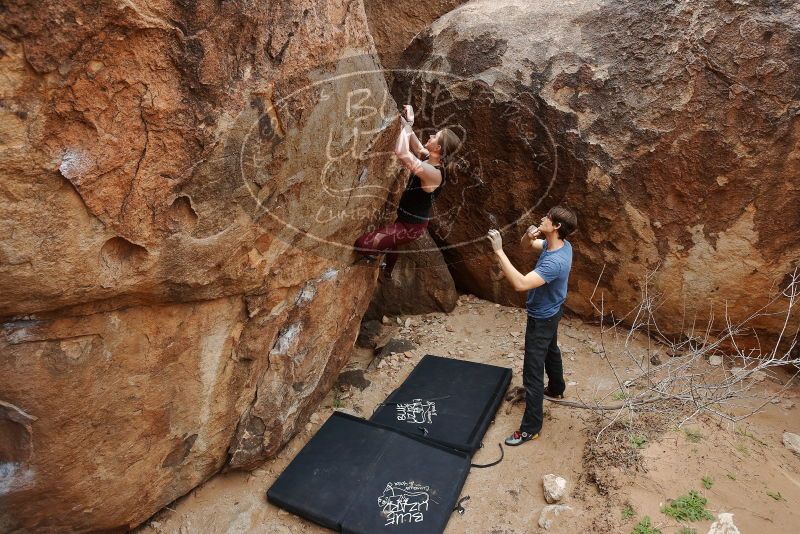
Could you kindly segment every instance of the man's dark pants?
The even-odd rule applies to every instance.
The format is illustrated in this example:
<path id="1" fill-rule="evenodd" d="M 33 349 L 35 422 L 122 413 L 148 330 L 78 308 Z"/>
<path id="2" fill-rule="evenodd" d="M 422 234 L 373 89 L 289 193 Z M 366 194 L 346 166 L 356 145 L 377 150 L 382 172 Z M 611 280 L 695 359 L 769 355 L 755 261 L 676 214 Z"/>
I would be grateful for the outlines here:
<path id="1" fill-rule="evenodd" d="M 544 373 L 547 372 L 549 392 L 554 395 L 562 395 L 566 387 L 563 376 L 563 368 L 561 354 L 557 344 L 557 331 L 559 322 L 562 316 L 562 309 L 548 319 L 535 319 L 529 315 L 526 328 L 523 373 L 523 386 L 525 390 L 525 410 L 520 427 L 520 431 L 535 434 L 540 432 L 543 421 L 543 405 Z"/>

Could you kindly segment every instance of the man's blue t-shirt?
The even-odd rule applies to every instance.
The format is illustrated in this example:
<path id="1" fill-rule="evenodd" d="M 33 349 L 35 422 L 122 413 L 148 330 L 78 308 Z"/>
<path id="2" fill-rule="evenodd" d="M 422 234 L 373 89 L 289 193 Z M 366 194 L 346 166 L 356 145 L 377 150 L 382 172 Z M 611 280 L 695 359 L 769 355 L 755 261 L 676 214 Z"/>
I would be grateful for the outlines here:
<path id="1" fill-rule="evenodd" d="M 562 247 L 554 251 L 547 251 L 547 241 L 544 242 L 544 247 L 533 270 L 547 282 L 542 286 L 528 291 L 526 305 L 528 315 L 536 319 L 545 319 L 551 317 L 557 313 L 566 298 L 569 274 L 572 261 L 572 246 L 566 239 Z"/>

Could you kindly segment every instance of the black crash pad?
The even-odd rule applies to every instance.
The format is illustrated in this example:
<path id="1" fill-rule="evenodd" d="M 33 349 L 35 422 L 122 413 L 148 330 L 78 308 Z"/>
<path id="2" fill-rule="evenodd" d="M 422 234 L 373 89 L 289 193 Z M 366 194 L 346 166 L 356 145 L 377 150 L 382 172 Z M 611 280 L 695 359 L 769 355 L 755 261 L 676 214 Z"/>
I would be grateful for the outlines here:
<path id="1" fill-rule="evenodd" d="M 469 455 L 359 418 L 336 411 L 297 455 L 266 493 L 269 501 L 289 511 L 326 527 L 346 533 L 371 534 L 385 532 L 420 533 L 442 533 L 456 503 L 470 467 Z"/>
<path id="2" fill-rule="evenodd" d="M 421 436 L 447 446 L 472 454 L 480 447 L 481 441 L 501 402 L 511 380 L 511 369 L 462 360 L 426 355 L 397 389 L 377 409 L 370 420 L 408 433 Z"/>

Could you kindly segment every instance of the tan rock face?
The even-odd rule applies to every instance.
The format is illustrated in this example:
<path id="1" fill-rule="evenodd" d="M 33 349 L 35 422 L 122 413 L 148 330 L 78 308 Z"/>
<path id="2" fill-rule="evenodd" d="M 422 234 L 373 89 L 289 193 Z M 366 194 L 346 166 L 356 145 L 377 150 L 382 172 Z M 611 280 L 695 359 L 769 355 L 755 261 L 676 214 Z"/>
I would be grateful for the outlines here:
<path id="1" fill-rule="evenodd" d="M 6 527 L 55 528 L 124 525 L 124 517 L 146 519 L 155 503 L 162 506 L 221 467 L 236 420 L 232 417 L 248 367 L 234 362 L 231 357 L 235 344 L 232 332 L 247 319 L 241 299 L 234 297 L 196 303 L 138 307 L 84 316 L 17 322 L 6 326 L 2 369 L 5 380 L 3 391 L 39 417 L 31 426 L 31 455 L 27 461 L 12 462 L 16 465 L 3 496 Z M 21 509 L 36 518 L 30 522 L 16 511 Z"/>
<path id="2" fill-rule="evenodd" d="M 746 2 L 683 2 L 677 9 L 673 2 L 545 2 L 473 0 L 439 19 L 405 51 L 404 65 L 419 72 L 397 80 L 392 92 L 398 102 L 409 98 L 418 110 L 418 126 L 425 132 L 448 126 L 463 132 L 467 143 L 461 155 L 470 168 L 457 187 L 449 187 L 438 201 L 451 209 L 454 217 L 437 220 L 431 232 L 443 246 L 458 286 L 495 301 L 521 303 L 523 296 L 513 292 L 495 267 L 483 235 L 492 227 L 502 228 L 511 260 L 527 272 L 535 260 L 518 249 L 520 234 L 556 204 L 566 204 L 578 212 L 580 231 L 572 238 L 575 254 L 568 308 L 580 313 L 597 316 L 589 300 L 600 278 L 594 300 L 599 309 L 602 294 L 605 313 L 621 318 L 641 301 L 644 277 L 655 269 L 650 292 L 664 297 L 656 312 L 662 328 L 675 334 L 696 317 L 701 325 L 713 306 L 718 322 L 725 303 L 733 321 L 741 320 L 766 302 L 794 270 L 800 256 L 800 131 L 798 89 L 800 85 L 800 58 L 795 51 L 800 34 L 800 9 L 795 2 L 775 2 L 768 7 Z M 776 314 L 750 324 L 766 332 L 780 332 L 784 317 Z"/>
<path id="3" fill-rule="evenodd" d="M 361 2 L 198 3 L 134 1 L 47 5 L 17 2 L 3 13 L 0 64 L 0 236 L 0 531 L 79 531 L 132 527 L 222 468 L 253 466 L 286 443 L 336 377 L 374 287 L 375 267 L 353 266 L 349 245 L 369 225 L 383 221 L 383 207 L 396 175 L 387 171 L 395 130 L 385 118 L 394 108 L 372 46 Z"/>
<path id="4" fill-rule="evenodd" d="M 390 2 L 383 0 L 364 0 L 364 5 L 369 24 L 370 30 L 383 65 L 387 69 L 397 68 L 403 51 L 417 34 L 438 18 L 466 2 L 466 0 L 436 0 L 424 2 L 409 0 L 398 0 Z"/>

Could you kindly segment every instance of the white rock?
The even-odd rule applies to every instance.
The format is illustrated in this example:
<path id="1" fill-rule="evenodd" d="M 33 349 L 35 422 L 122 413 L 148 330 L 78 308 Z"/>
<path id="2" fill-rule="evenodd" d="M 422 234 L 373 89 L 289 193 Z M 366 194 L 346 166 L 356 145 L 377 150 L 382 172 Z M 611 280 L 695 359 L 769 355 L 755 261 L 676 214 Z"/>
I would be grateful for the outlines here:
<path id="1" fill-rule="evenodd" d="M 717 355 L 711 355 L 709 359 L 709 364 L 713 366 L 718 366 L 722 364 L 723 363 L 723 359 L 721 356 Z"/>
<path id="2" fill-rule="evenodd" d="M 407 317 L 404 323 L 404 327 L 407 328 L 411 328 L 409 327 L 413 324 L 411 319 Z"/>
<path id="3" fill-rule="evenodd" d="M 384 315 L 381 320 L 382 324 L 386 325 L 390 323 L 390 319 L 386 316 Z"/>
<path id="4" fill-rule="evenodd" d="M 552 518 L 556 517 L 562 513 L 574 510 L 569 505 L 547 505 L 541 511 L 538 523 L 541 528 L 548 529 L 552 527 L 553 522 Z"/>
<path id="5" fill-rule="evenodd" d="M 320 422 L 321 417 L 319 413 L 313 413 L 310 418 L 310 422 L 314 424 L 316 424 Z"/>
<path id="6" fill-rule="evenodd" d="M 784 432 L 783 437 L 783 444 L 788 448 L 800 456 L 800 435 L 788 432 Z"/>
<path id="7" fill-rule="evenodd" d="M 733 522 L 733 513 L 720 513 L 717 520 L 710 527 L 708 534 L 740 534 L 740 532 Z"/>
<path id="8" fill-rule="evenodd" d="M 566 479 L 553 474 L 545 474 L 543 478 L 544 495 L 547 502 L 551 504 L 560 501 L 566 493 L 567 483 Z"/>

